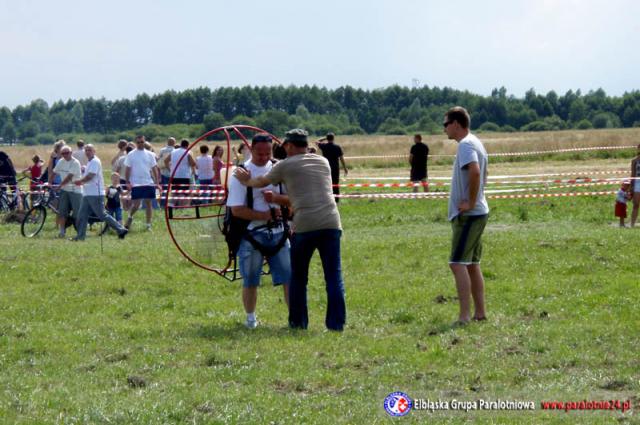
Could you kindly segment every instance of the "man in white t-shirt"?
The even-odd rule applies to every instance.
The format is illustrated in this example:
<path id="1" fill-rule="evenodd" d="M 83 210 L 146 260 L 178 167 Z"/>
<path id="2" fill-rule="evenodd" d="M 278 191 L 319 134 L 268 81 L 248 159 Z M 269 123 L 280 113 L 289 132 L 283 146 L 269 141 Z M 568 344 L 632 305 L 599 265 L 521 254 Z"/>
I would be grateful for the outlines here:
<path id="1" fill-rule="evenodd" d="M 247 318 L 245 325 L 252 330 L 258 324 L 256 316 L 257 293 L 265 256 L 269 264 L 273 285 L 283 285 L 285 301 L 288 307 L 288 289 L 291 277 L 290 246 L 282 219 L 280 209 L 265 200 L 264 192 L 280 193 L 279 186 L 269 185 L 261 189 L 246 188 L 236 177 L 230 176 L 229 193 L 226 206 L 231 209 L 233 216 L 246 220 L 251 220 L 238 250 L 239 267 L 243 280 L 242 298 Z M 271 156 L 272 148 L 272 138 L 269 134 L 260 133 L 253 137 L 251 150 L 252 154 L 251 160 L 244 163 L 244 167 L 255 177 L 267 174 L 272 168 Z M 252 191 L 252 206 L 248 206 L 248 191 Z"/>
<path id="2" fill-rule="evenodd" d="M 60 197 L 58 203 L 58 214 L 56 220 L 59 229 L 59 233 L 58 237 L 65 238 L 67 215 L 68 217 L 71 209 L 72 215 L 77 224 L 77 219 L 82 197 L 82 189 L 74 184 L 74 181 L 81 178 L 81 165 L 79 161 L 72 157 L 72 151 L 70 147 L 66 145 L 60 149 L 62 159 L 58 161 L 53 169 L 54 175 L 59 176 L 61 180 L 60 184 L 56 187 L 60 189 Z"/>
<path id="3" fill-rule="evenodd" d="M 186 139 L 182 139 L 179 147 L 173 150 L 169 156 L 164 161 L 165 166 L 169 167 L 170 173 L 174 178 L 171 180 L 172 190 L 189 190 L 191 182 L 191 175 L 196 173 L 195 172 L 196 163 L 189 151 L 183 159 L 183 157 L 189 146 L 189 141 Z M 188 205 L 188 199 L 180 199 L 175 205 Z M 188 198 L 188 194 L 184 193 L 185 194 L 180 194 L 178 198 Z"/>
<path id="4" fill-rule="evenodd" d="M 167 167 L 165 163 L 166 158 L 170 156 L 173 151 L 175 147 L 176 141 L 174 137 L 169 137 L 167 140 L 167 145 L 160 150 L 157 161 L 161 176 L 161 183 L 163 190 L 166 190 L 167 188 L 170 176 L 170 167 Z M 160 205 L 164 207 L 164 196 L 161 196 Z"/>
<path id="5" fill-rule="evenodd" d="M 83 175 L 82 179 L 75 181 L 75 185 L 79 187 L 83 186 L 83 196 L 78 217 L 77 236 L 71 240 L 77 241 L 81 241 L 85 239 L 89 215 L 92 211 L 95 217 L 104 222 L 116 231 L 120 239 L 124 239 L 128 231 L 111 216 L 106 211 L 104 207 L 104 200 L 105 192 L 102 167 L 100 159 L 95 154 L 95 149 L 92 144 L 87 144 L 84 149 L 88 162 Z"/>
<path id="6" fill-rule="evenodd" d="M 88 159 L 84 151 L 85 142 L 84 144 L 84 142 L 81 138 L 76 144 L 78 149 L 77 150 L 72 152 L 72 156 L 79 161 L 82 167 L 86 166 L 88 162 Z"/>
<path id="7" fill-rule="evenodd" d="M 488 172 L 488 155 L 481 141 L 470 132 L 470 117 L 466 109 L 458 106 L 450 109 L 444 116 L 444 131 L 450 140 L 455 140 L 459 145 L 454 163 L 450 191 L 448 210 L 448 218 L 452 225 L 452 245 L 449 265 L 455 279 L 460 308 L 458 321 L 454 325 L 464 325 L 472 319 L 478 321 L 486 320 L 484 293 L 484 280 L 480 265 L 482 254 L 482 236 L 488 220 L 489 208 L 484 193 Z M 470 308 L 472 298 L 475 310 L 472 318 Z"/>
<path id="8" fill-rule="evenodd" d="M 152 152 L 145 150 L 145 139 L 143 135 L 138 135 L 135 140 L 136 148 L 128 154 L 125 163 L 125 177 L 127 188 L 130 192 L 132 202 L 125 228 L 130 229 L 134 215 L 140 207 L 143 200 L 145 202 L 146 216 L 146 227 L 150 232 L 153 212 L 152 200 L 156 198 L 156 188 L 161 190 L 160 183 L 160 175 L 155 156 Z"/>

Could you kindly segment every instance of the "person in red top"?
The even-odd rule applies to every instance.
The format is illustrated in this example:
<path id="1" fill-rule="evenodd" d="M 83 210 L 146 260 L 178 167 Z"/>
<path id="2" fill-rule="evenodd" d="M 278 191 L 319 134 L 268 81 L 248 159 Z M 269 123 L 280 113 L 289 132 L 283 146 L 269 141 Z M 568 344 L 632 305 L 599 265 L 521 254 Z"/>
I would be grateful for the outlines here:
<path id="1" fill-rule="evenodd" d="M 37 154 L 32 157 L 33 165 L 32 165 L 21 172 L 26 175 L 30 178 L 30 190 L 32 193 L 40 190 L 42 182 L 41 182 L 43 162 Z"/>

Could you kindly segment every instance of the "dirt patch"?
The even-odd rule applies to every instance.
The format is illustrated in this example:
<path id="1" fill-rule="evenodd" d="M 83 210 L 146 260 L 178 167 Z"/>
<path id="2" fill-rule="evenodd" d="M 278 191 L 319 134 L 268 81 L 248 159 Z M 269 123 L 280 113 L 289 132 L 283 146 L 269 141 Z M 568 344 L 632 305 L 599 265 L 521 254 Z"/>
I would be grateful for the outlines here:
<path id="1" fill-rule="evenodd" d="M 127 383 L 129 387 L 134 388 L 143 388 L 147 386 L 147 382 L 143 377 L 137 376 L 132 375 L 127 378 Z"/>

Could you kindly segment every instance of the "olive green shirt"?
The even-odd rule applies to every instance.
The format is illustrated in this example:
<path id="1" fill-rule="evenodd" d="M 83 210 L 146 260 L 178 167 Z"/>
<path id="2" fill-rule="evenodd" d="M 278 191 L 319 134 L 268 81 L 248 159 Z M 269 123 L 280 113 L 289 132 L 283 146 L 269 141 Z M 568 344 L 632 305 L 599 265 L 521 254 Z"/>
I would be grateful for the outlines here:
<path id="1" fill-rule="evenodd" d="M 265 177 L 274 185 L 282 182 L 286 185 L 288 195 L 294 211 L 294 226 L 295 232 L 300 233 L 328 229 L 336 229 L 341 230 L 341 223 L 339 214 L 332 190 L 331 172 L 327 158 L 314 154 L 299 154 L 287 158 L 275 164 L 271 170 Z"/>

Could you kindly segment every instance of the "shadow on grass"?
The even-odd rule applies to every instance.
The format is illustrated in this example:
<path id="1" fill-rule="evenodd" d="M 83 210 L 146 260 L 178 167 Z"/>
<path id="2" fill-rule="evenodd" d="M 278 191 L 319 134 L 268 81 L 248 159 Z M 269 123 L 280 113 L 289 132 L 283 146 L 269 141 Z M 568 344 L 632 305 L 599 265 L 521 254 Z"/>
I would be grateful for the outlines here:
<path id="1" fill-rule="evenodd" d="M 301 337 L 315 335 L 316 331 L 302 330 L 294 330 L 284 326 L 277 326 L 261 325 L 254 329 L 247 329 L 242 323 L 235 323 L 233 324 L 216 324 L 196 325 L 193 329 L 192 334 L 197 337 L 209 340 L 236 340 L 248 337 L 252 339 L 266 339 L 290 336 Z"/>

